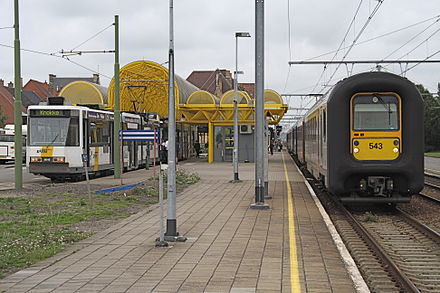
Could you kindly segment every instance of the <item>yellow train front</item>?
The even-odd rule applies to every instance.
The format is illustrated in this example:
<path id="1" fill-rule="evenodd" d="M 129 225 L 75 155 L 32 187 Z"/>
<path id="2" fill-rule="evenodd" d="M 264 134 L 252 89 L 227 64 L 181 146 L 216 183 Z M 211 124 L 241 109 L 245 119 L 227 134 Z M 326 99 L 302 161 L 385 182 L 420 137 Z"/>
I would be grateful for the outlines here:
<path id="1" fill-rule="evenodd" d="M 302 122 L 293 129 L 289 144 L 294 149 L 291 150 L 315 177 L 321 179 L 330 192 L 340 197 L 342 201 L 347 203 L 360 202 L 372 202 L 395 203 L 410 201 L 411 195 L 419 192 L 424 187 L 424 149 L 423 118 L 423 100 L 415 85 L 403 77 L 383 72 L 371 72 L 354 75 L 341 81 L 318 103 L 311 109 Z"/>

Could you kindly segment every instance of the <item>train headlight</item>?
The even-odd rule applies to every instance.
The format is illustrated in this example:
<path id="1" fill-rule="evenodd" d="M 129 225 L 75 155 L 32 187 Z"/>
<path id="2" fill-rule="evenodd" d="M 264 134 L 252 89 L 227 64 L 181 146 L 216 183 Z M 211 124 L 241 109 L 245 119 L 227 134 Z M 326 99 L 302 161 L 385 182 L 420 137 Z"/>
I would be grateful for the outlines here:
<path id="1" fill-rule="evenodd" d="M 359 141 L 356 141 L 356 140 L 352 143 L 356 146 L 360 145 L 359 144 Z"/>
<path id="2" fill-rule="evenodd" d="M 359 148 L 355 148 L 353 149 L 354 153 L 358 153 L 359 152 Z"/>
<path id="3" fill-rule="evenodd" d="M 395 146 L 398 146 L 399 144 L 399 140 L 394 140 L 394 142 L 393 142 Z"/>
<path id="4" fill-rule="evenodd" d="M 400 150 L 398 148 L 394 148 L 393 151 L 395 153 L 396 153 Z"/>

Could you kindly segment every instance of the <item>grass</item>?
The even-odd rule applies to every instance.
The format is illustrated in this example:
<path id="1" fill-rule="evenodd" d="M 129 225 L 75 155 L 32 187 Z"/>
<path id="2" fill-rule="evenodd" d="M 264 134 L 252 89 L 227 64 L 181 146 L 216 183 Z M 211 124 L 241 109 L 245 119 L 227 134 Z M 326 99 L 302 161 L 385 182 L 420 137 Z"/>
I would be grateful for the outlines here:
<path id="1" fill-rule="evenodd" d="M 440 152 L 428 152 L 424 154 L 426 155 L 424 156 L 433 157 L 440 158 Z"/>
<path id="2" fill-rule="evenodd" d="M 362 222 L 363 221 L 364 222 L 378 222 L 379 218 L 379 217 L 371 212 L 365 212 L 363 216 Z"/>
<path id="3" fill-rule="evenodd" d="M 61 193 L 56 193 L 37 195 L 30 198 L 20 198 L 16 197 L 0 198 L 0 278 L 60 252 L 68 245 L 91 236 L 92 232 L 76 228 L 82 224 L 93 225 L 102 220 L 115 220 L 127 217 L 148 206 L 157 202 L 158 192 L 154 187 L 143 186 L 124 193 L 117 193 L 92 195 L 91 202 L 87 194 Z M 182 189 L 189 184 L 195 184 L 199 179 L 197 174 L 179 171 L 176 180 L 178 189 Z"/>

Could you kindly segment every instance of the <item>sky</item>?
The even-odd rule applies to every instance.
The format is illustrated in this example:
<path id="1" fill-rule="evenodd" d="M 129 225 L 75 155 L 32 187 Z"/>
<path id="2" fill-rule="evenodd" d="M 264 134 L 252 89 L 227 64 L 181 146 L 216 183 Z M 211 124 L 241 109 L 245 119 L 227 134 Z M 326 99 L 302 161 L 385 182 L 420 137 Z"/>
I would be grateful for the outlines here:
<path id="1" fill-rule="evenodd" d="M 351 74 L 374 70 L 376 65 L 356 65 L 352 67 L 329 65 L 324 71 L 324 65 L 288 65 L 289 60 L 341 60 L 345 54 L 347 60 L 424 59 L 440 50 L 440 8 L 438 0 L 411 1 L 407 0 L 332 0 L 274 0 L 265 2 L 265 88 L 271 88 L 281 93 L 322 93 L 339 80 Z M 134 61 L 147 60 L 163 63 L 168 60 L 169 32 L 169 0 L 88 0 L 62 1 L 56 0 L 26 1 L 20 2 L 20 32 L 21 48 L 46 53 L 56 53 L 62 50 L 112 50 L 114 46 L 114 14 L 120 15 L 120 67 Z M 235 32 L 249 32 L 252 38 L 239 38 L 238 69 L 245 72 L 239 78 L 239 82 L 254 82 L 255 74 L 255 0 L 174 0 L 175 73 L 186 79 L 193 70 L 229 69 L 232 73 L 235 67 Z M 114 55 L 110 54 L 92 54 L 68 57 L 72 62 L 59 57 L 22 51 L 21 60 L 21 72 L 25 83 L 30 79 L 45 81 L 50 73 L 59 76 L 91 76 L 95 72 L 100 72 L 102 85 L 108 85 L 113 74 Z M 10 27 L 14 24 L 13 1 L 0 0 L 0 78 L 6 82 L 13 81 L 14 71 L 13 49 L 4 46 L 14 46 L 14 31 Z M 415 66 L 404 74 L 414 83 L 422 84 L 432 92 L 437 92 L 437 85 L 440 80 L 440 63 L 426 63 Z M 414 65 L 384 64 L 383 70 L 398 74 Z M 285 98 L 286 102 L 293 106 L 310 106 L 311 101 L 299 98 Z M 430 58 L 440 60 L 440 53 Z M 343 48 L 337 53 L 333 52 L 339 48 Z M 99 32 L 98 36 L 87 41 Z"/>

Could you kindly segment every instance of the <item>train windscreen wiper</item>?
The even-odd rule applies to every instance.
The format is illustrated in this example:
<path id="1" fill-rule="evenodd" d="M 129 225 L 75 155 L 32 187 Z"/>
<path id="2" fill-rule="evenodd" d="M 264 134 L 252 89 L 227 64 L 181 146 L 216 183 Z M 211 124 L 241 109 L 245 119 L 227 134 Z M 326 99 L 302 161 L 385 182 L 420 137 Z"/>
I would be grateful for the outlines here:
<path id="1" fill-rule="evenodd" d="M 388 113 L 388 121 L 389 119 L 388 123 L 390 127 L 391 125 L 391 115 L 392 113 L 391 108 L 391 104 L 389 103 L 385 103 L 385 102 L 381 96 L 377 94 L 373 94 L 373 96 L 377 98 L 387 111 Z"/>

